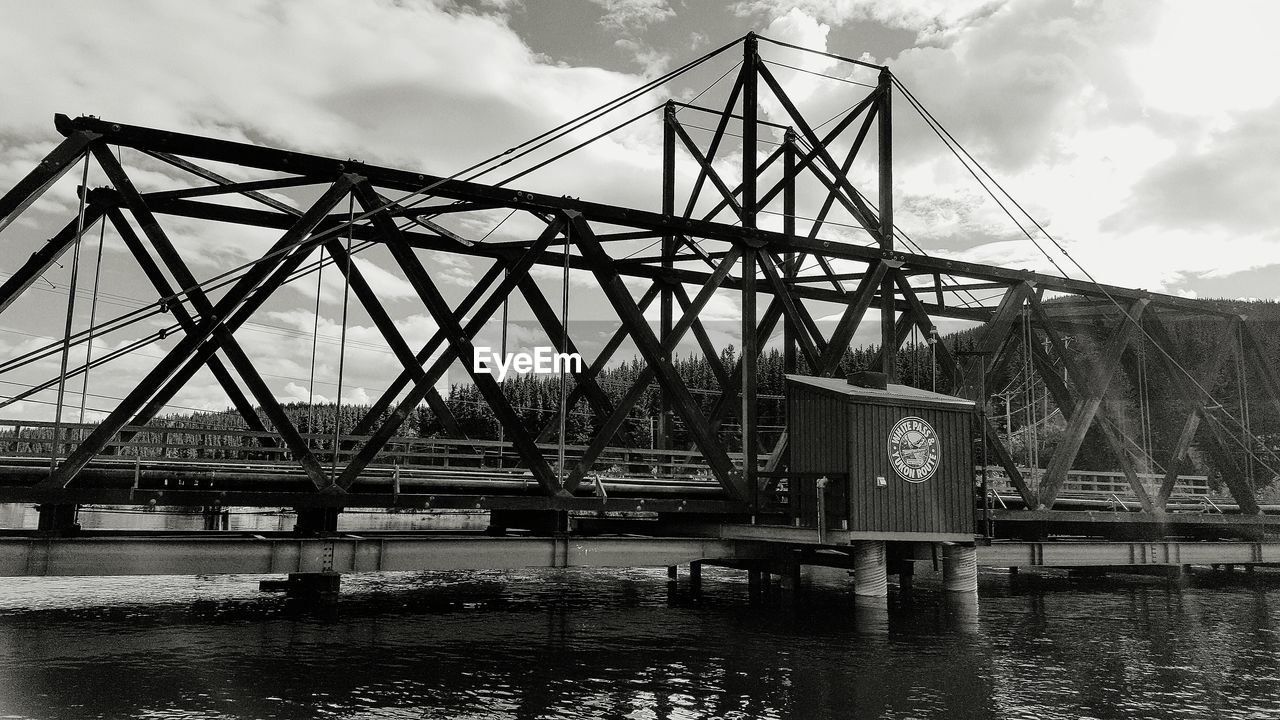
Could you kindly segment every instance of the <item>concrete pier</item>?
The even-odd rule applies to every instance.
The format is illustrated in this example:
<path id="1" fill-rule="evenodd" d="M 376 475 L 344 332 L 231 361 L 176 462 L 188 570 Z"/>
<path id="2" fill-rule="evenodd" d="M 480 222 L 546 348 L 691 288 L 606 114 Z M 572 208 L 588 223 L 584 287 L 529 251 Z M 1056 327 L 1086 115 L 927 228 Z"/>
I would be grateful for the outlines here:
<path id="1" fill-rule="evenodd" d="M 292 596 L 308 597 L 321 596 L 336 596 L 341 586 L 341 574 L 334 572 L 320 572 L 318 573 L 290 573 L 287 580 L 263 580 L 259 582 L 259 590 L 266 592 L 283 592 Z"/>
<path id="2" fill-rule="evenodd" d="M 44 535 L 52 535 L 67 536 L 74 535 L 80 531 L 81 527 L 78 522 L 78 506 L 73 504 L 42 504 L 37 506 L 38 518 L 38 531 Z"/>
<path id="3" fill-rule="evenodd" d="M 976 596 L 977 590 L 977 551 L 973 545 L 949 544 L 943 544 L 943 580 L 944 588 L 947 592 L 969 594 Z"/>
<path id="4" fill-rule="evenodd" d="M 859 605 L 887 605 L 888 588 L 887 579 L 887 559 L 884 541 L 868 540 L 861 540 L 853 542 L 854 576 L 854 592 Z"/>

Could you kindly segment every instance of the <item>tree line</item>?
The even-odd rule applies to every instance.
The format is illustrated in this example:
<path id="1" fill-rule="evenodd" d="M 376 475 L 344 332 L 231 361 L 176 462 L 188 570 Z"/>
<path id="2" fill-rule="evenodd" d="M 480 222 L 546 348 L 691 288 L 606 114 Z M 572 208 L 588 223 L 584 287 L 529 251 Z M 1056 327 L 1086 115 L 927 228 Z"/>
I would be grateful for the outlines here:
<path id="1" fill-rule="evenodd" d="M 1252 457 L 1241 446 L 1225 453 L 1203 426 L 1191 461 L 1212 475 L 1247 468 L 1257 486 L 1273 483 L 1280 463 L 1273 449 L 1280 447 L 1280 413 L 1263 390 L 1257 369 L 1246 367 L 1242 375 L 1234 355 L 1215 377 L 1208 372 L 1222 345 L 1240 341 L 1224 334 L 1222 321 L 1206 317 L 1164 320 L 1179 350 L 1173 355 L 1181 369 L 1172 369 L 1156 347 L 1138 337 L 1113 376 L 1099 418 L 1086 435 L 1074 467 L 1086 470 L 1115 470 L 1119 465 L 1098 424 L 1104 422 L 1123 432 L 1130 455 L 1140 470 L 1161 473 L 1193 404 L 1171 374 L 1186 371 L 1216 399 L 1220 416 L 1241 419 L 1247 402 L 1253 448 Z M 1038 457 L 1040 467 L 1046 465 L 1061 439 L 1067 421 L 1026 348 L 1021 343 L 989 377 L 987 411 L 1017 461 L 1024 464 Z M 558 437 L 561 377 L 529 374 L 508 377 L 500 386 L 525 431 L 554 441 Z M 770 448 L 785 424 L 784 358 L 781 351 L 770 347 L 758 357 L 759 447 Z M 729 345 L 718 356 L 719 369 L 699 352 L 677 357 L 672 362 L 705 418 L 722 396 L 719 374 L 731 374 L 738 359 L 736 349 Z M 474 384 L 458 383 L 450 386 L 443 399 L 465 437 L 495 441 L 504 435 L 488 403 Z M 350 432 L 371 410 L 366 404 L 288 404 L 284 410 L 301 432 L 326 436 Z M 948 394 L 955 392 L 926 341 L 905 344 L 896 354 L 900 383 Z M 662 403 L 657 381 L 650 381 L 611 444 L 646 448 L 656 444 L 655 430 Z M 1212 301 L 1220 308 L 1248 315 L 1268 361 L 1280 357 L 1280 304 L 1271 301 L 1249 302 Z M 1098 373 L 1100 357 L 1115 320 L 1078 325 L 1063 331 L 1074 360 L 1088 373 Z M 604 369 L 595 379 L 615 407 L 647 367 L 637 356 Z M 586 444 L 596 436 L 603 421 L 584 398 L 573 405 L 566 419 L 565 437 L 568 444 Z M 243 419 L 229 411 L 175 414 L 162 419 L 163 424 L 187 428 L 243 429 Z M 427 404 L 422 404 L 404 420 L 398 435 L 413 437 L 444 437 L 446 427 Z M 851 346 L 842 358 L 838 375 L 879 367 L 878 345 Z M 1082 399 L 1090 389 L 1076 386 L 1060 357 L 1042 334 L 1033 337 L 1076 399 Z M 973 350 L 980 330 L 976 329 L 948 335 L 938 340 L 954 353 Z M 734 402 L 720 429 L 720 438 L 732 451 L 741 449 Z M 674 413 L 671 433 L 674 447 L 691 447 L 690 435 Z M 801 354 L 796 372 L 810 374 Z M 575 381 L 569 375 L 565 392 L 571 392 Z"/>

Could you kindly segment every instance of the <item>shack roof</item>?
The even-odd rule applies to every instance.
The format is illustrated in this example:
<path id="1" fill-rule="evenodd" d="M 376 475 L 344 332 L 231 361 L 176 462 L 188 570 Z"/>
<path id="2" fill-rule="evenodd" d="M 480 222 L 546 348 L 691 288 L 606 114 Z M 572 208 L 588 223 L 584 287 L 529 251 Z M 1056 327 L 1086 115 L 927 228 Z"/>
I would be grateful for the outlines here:
<path id="1" fill-rule="evenodd" d="M 953 407 L 958 410 L 975 407 L 974 401 L 899 384 L 888 384 L 886 389 L 869 388 L 852 385 L 842 378 L 824 378 L 800 375 L 787 374 L 786 381 L 845 396 L 882 403 L 916 403 L 939 404 Z"/>

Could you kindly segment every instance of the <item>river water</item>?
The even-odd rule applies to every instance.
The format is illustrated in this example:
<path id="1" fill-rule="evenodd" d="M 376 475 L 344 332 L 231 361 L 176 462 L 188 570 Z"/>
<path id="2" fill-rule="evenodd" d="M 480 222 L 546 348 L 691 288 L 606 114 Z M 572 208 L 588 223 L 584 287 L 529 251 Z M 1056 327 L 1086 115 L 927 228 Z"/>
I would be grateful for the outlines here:
<path id="1" fill-rule="evenodd" d="M 336 604 L 317 606 L 257 592 L 257 577 L 24 578 L 0 580 L 0 718 L 34 718 L 1237 718 L 1280 718 L 1280 583 L 1262 576 L 1177 589 L 1150 578 L 1090 580 L 983 573 L 979 609 L 950 606 L 926 579 L 909 605 L 885 615 L 855 613 L 846 578 L 832 572 L 800 591 L 752 601 L 742 573 L 708 567 L 699 596 L 682 580 L 671 586 L 662 570 L 561 570 L 348 575 Z"/>
<path id="2" fill-rule="evenodd" d="M 894 592 L 892 613 L 858 611 L 843 571 L 814 572 L 802 590 L 752 599 L 742 572 L 706 567 L 701 593 L 694 593 L 685 579 L 668 584 L 665 569 L 368 574 L 345 577 L 337 602 L 317 605 L 257 591 L 258 576 L 43 578 L 0 578 L 0 718 L 621 718 L 638 719 L 759 718 L 1280 718 L 1280 572 L 1198 579 L 1186 588 L 1143 577 L 1069 578 L 1061 574 L 1009 576 L 984 570 L 978 607 L 950 604 L 926 571 L 910 600 Z M 197 529 L 203 521 L 197 513 L 99 508 L 80 513 L 85 528 Z M 369 529 L 478 529 L 486 524 L 483 514 L 352 514 L 339 516 L 342 524 Z M 227 522 L 233 530 L 288 530 L 292 514 L 233 508 Z M 0 527 L 34 527 L 36 513 L 28 506 L 0 505 Z"/>

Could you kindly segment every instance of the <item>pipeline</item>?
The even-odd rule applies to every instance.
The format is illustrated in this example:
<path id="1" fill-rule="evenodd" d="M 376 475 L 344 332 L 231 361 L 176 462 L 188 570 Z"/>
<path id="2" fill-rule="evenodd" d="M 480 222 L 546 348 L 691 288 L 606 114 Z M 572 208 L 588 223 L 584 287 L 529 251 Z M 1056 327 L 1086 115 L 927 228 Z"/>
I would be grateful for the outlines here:
<path id="1" fill-rule="evenodd" d="M 195 468 L 182 466 L 187 464 L 150 465 L 135 467 L 133 463 L 111 462 L 112 467 L 101 464 L 87 466 L 77 477 L 78 487 L 128 487 L 136 481 L 151 488 L 168 483 L 190 484 L 195 487 L 230 489 L 227 485 L 243 486 L 234 489 L 249 489 L 279 482 L 310 483 L 305 474 L 287 466 L 224 466 L 217 470 L 206 465 Z M 541 487 L 528 472 L 464 470 L 406 470 L 401 467 L 398 482 L 401 492 L 427 491 L 444 493 L 477 491 L 537 495 L 543 494 Z M 717 483 L 699 480 L 671 480 L 640 478 L 602 478 L 601 482 L 607 494 L 622 497 L 664 496 L 720 498 L 726 495 Z M 48 476 L 48 466 L 31 464 L 0 467 L 0 483 L 13 485 L 38 482 Z M 371 468 L 359 477 L 354 485 L 356 489 L 389 488 L 396 483 L 395 468 Z"/>

